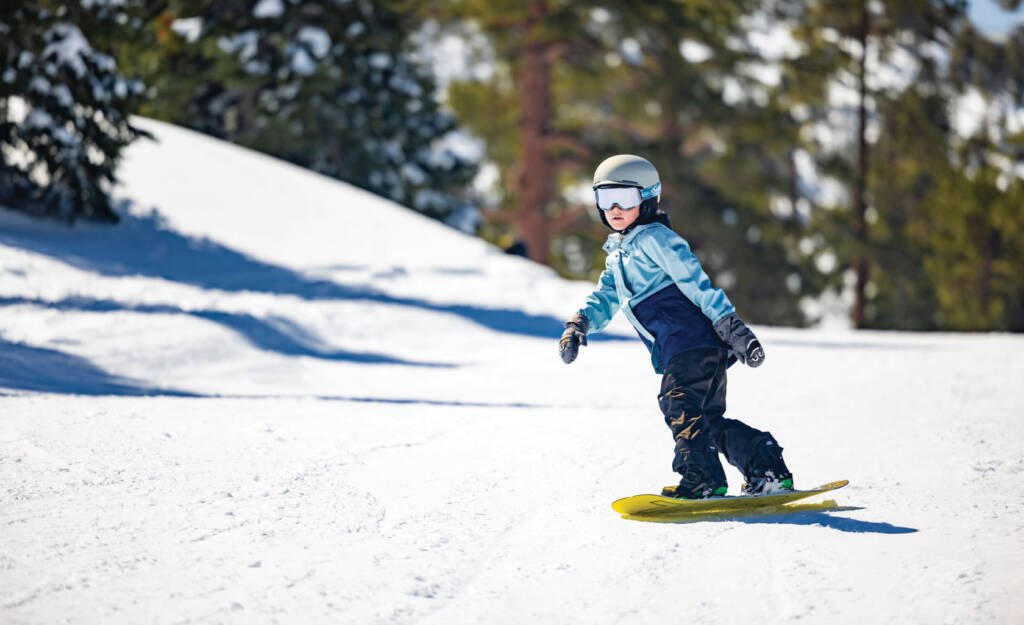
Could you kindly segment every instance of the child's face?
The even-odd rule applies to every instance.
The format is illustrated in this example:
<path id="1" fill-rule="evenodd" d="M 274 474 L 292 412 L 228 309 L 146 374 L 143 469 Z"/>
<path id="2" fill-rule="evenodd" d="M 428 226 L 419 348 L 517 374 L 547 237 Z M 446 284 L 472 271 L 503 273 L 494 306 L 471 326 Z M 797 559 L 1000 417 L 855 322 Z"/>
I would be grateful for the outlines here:
<path id="1" fill-rule="evenodd" d="M 606 219 L 613 229 L 617 231 L 621 231 L 629 227 L 639 216 L 639 206 L 626 210 L 616 205 L 610 210 L 605 213 Z"/>

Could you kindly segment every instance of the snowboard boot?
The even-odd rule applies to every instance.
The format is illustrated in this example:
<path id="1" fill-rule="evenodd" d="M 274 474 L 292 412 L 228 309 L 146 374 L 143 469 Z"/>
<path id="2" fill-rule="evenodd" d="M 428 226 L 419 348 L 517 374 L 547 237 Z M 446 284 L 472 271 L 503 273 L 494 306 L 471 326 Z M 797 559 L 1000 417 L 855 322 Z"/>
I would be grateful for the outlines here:
<path id="1" fill-rule="evenodd" d="M 726 478 L 722 467 L 716 456 L 714 463 L 704 464 L 692 464 L 684 465 L 679 472 L 683 475 L 679 484 L 669 496 L 682 499 L 703 499 L 714 496 L 724 496 L 728 490 Z"/>
<path id="2" fill-rule="evenodd" d="M 782 449 L 774 438 L 769 435 L 756 444 L 753 454 L 744 473 L 745 482 L 742 488 L 742 495 L 764 495 L 793 490 L 793 482 L 792 475 L 786 466 L 782 457 Z"/>

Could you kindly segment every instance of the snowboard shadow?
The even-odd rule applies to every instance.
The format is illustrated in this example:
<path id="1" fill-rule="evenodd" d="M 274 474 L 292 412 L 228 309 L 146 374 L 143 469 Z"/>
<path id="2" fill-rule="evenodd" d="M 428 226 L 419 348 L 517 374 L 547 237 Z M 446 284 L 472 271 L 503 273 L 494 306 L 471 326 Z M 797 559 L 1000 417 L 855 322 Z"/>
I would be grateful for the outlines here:
<path id="1" fill-rule="evenodd" d="M 897 526 L 888 523 L 857 520 L 846 517 L 832 516 L 829 512 L 857 511 L 865 508 L 854 506 L 840 506 L 833 500 L 827 500 L 821 503 L 789 504 L 773 508 L 724 515 L 714 512 L 690 514 L 673 518 L 665 517 L 646 517 L 623 515 L 625 519 L 662 523 L 689 524 L 703 522 L 740 522 L 750 524 L 784 524 L 810 526 L 817 525 L 844 532 L 857 533 L 902 534 L 917 533 L 917 528 Z"/>

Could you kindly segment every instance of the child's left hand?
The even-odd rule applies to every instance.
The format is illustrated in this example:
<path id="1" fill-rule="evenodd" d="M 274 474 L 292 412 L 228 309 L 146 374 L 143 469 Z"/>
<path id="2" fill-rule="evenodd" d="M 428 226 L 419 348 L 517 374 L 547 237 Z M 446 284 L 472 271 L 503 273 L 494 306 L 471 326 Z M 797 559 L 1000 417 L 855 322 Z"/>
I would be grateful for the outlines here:
<path id="1" fill-rule="evenodd" d="M 757 367 L 764 363 L 765 357 L 763 348 L 755 335 L 736 314 L 732 313 L 715 323 L 714 328 L 719 337 L 730 346 L 740 361 L 752 367 Z"/>

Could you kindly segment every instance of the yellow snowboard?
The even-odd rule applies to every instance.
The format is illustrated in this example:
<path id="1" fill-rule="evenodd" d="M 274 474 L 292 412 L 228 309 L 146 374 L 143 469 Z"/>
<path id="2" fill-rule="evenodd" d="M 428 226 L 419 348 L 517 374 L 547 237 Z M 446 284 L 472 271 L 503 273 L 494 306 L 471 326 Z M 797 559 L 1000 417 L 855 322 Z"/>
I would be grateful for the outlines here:
<path id="1" fill-rule="evenodd" d="M 842 480 L 825 484 L 810 490 L 793 490 L 770 495 L 750 496 L 730 496 L 693 500 L 680 499 L 650 494 L 644 494 L 623 498 L 612 503 L 612 508 L 626 518 L 650 519 L 663 517 L 680 518 L 692 515 L 740 513 L 756 509 L 780 506 L 809 497 L 846 486 L 850 481 Z"/>

